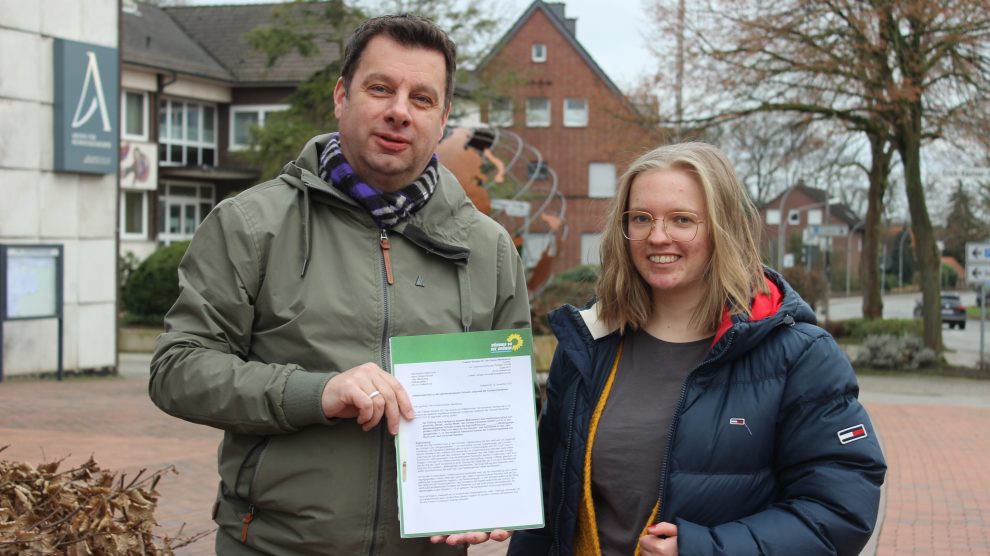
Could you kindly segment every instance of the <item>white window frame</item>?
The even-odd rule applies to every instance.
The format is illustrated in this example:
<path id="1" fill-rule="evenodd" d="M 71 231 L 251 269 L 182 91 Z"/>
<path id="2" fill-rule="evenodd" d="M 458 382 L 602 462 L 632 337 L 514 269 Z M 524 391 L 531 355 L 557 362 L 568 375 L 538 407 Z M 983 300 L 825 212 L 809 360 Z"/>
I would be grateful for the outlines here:
<path id="1" fill-rule="evenodd" d="M 489 103 L 488 118 L 489 125 L 497 127 L 511 127 L 514 122 L 514 105 L 512 99 L 503 98 L 493 100 Z M 497 103 L 502 106 L 496 107 Z"/>
<path id="2" fill-rule="evenodd" d="M 217 166 L 219 157 L 218 142 L 218 109 L 216 104 L 200 102 L 174 98 L 162 98 L 159 107 L 161 111 L 159 118 L 158 142 L 160 151 L 164 147 L 166 158 L 161 157 L 161 151 L 158 158 L 160 166 L 203 166 L 203 150 L 213 149 L 213 166 Z M 192 109 L 199 111 L 199 123 L 197 129 L 198 139 L 189 139 L 188 134 L 188 115 Z M 182 106 L 181 122 L 182 136 L 177 138 L 172 137 L 173 112 L 178 105 Z M 207 108 L 212 109 L 212 123 L 213 137 L 211 142 L 204 139 L 205 123 L 204 114 Z M 182 160 L 171 160 L 172 146 L 181 146 Z M 196 160 L 186 160 L 186 155 L 192 149 L 196 151 Z"/>
<path id="3" fill-rule="evenodd" d="M 598 232 L 594 233 L 581 233 L 581 264 L 590 265 L 600 265 L 600 249 L 602 233 Z"/>
<path id="4" fill-rule="evenodd" d="M 545 63 L 547 60 L 547 51 L 548 49 L 545 43 L 533 43 L 531 47 L 531 61 L 535 63 Z"/>
<path id="5" fill-rule="evenodd" d="M 144 142 L 148 142 L 149 132 L 149 96 L 147 92 L 135 90 L 123 89 L 121 92 L 120 103 L 122 115 L 121 122 L 121 138 L 126 140 Z M 133 95 L 140 95 L 142 100 L 142 134 L 131 134 L 127 132 L 127 104 L 126 100 L 128 94 Z"/>
<path id="6" fill-rule="evenodd" d="M 768 209 L 766 213 L 766 225 L 780 225 L 781 219 L 781 213 L 780 209 Z"/>
<path id="7" fill-rule="evenodd" d="M 551 103 L 549 97 L 531 97 L 526 99 L 526 127 L 531 128 L 548 128 L 552 126 Z M 533 103 L 537 101 L 541 101 L 545 106 L 545 109 L 535 109 Z"/>
<path id="8" fill-rule="evenodd" d="M 820 209 L 812 209 L 807 211 L 807 225 L 819 225 L 823 224 L 823 211 Z"/>
<path id="9" fill-rule="evenodd" d="M 144 240 L 148 238 L 148 227 L 149 223 L 148 212 L 148 199 L 149 195 L 147 190 L 123 189 L 120 192 L 120 235 L 121 239 L 130 240 Z M 141 231 L 137 233 L 127 232 L 127 204 L 125 200 L 128 194 L 139 194 L 141 197 Z"/>
<path id="10" fill-rule="evenodd" d="M 587 98 L 572 98 L 563 99 L 563 126 L 571 128 L 583 128 L 588 126 L 588 116 L 589 108 Z M 582 103 L 583 107 L 579 109 L 572 107 L 570 103 L 578 103 Z"/>
<path id="11" fill-rule="evenodd" d="M 254 113 L 258 115 L 257 126 L 264 128 L 267 114 L 288 110 L 291 105 L 285 104 L 272 104 L 268 105 L 233 105 L 230 107 L 229 122 L 229 145 L 228 149 L 231 151 L 246 150 L 251 146 L 246 143 L 242 144 L 236 142 L 235 123 L 235 115 L 239 113 Z"/>
<path id="12" fill-rule="evenodd" d="M 158 199 L 159 219 L 158 242 L 167 245 L 177 241 L 190 240 L 209 211 L 215 206 L 216 186 L 211 183 L 176 181 L 171 181 L 162 182 Z M 168 230 L 170 206 L 181 206 L 179 217 L 179 232 L 172 232 Z M 195 221 L 193 229 L 190 233 L 185 232 L 186 207 L 194 206 L 194 217 Z M 196 187 L 196 197 L 173 193 L 172 187 Z M 204 212 L 202 205 L 208 200 L 210 208 Z M 209 196 L 204 196 L 204 191 L 208 191 Z"/>
<path id="13" fill-rule="evenodd" d="M 616 168 L 614 163 L 608 162 L 589 162 L 588 169 L 588 198 L 614 198 L 616 190 Z"/>

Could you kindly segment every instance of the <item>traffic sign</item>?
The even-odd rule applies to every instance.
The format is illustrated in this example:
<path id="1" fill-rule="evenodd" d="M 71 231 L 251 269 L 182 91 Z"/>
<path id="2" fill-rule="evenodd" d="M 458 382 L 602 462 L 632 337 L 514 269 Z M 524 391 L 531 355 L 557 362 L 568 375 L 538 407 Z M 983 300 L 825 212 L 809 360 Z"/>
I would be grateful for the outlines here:
<path id="1" fill-rule="evenodd" d="M 960 168 L 946 170 L 941 173 L 942 176 L 948 179 L 958 179 L 963 180 L 967 179 L 976 180 L 990 180 L 990 167 L 966 167 Z"/>
<path id="2" fill-rule="evenodd" d="M 990 281 L 990 261 L 972 264 L 967 264 L 966 269 L 967 282 L 976 283 Z"/>
<path id="3" fill-rule="evenodd" d="M 968 242 L 966 245 L 966 263 L 968 267 L 972 263 L 990 262 L 990 244 L 986 243 L 978 243 Z"/>
<path id="4" fill-rule="evenodd" d="M 814 235 L 828 237 L 839 237 L 848 235 L 849 229 L 847 225 L 811 225 L 806 228 L 810 235 Z"/>
<path id="5" fill-rule="evenodd" d="M 504 199 L 493 199 L 491 203 L 492 209 L 499 209 L 505 212 L 507 215 L 515 217 L 527 217 L 530 213 L 531 206 L 529 202 L 523 201 Z"/>

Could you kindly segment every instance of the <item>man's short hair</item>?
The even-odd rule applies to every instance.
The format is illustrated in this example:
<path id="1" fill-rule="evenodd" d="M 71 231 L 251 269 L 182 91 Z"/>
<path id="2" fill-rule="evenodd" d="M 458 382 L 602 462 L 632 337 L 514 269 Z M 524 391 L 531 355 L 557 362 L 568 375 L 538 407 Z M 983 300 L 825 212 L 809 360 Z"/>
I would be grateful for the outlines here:
<path id="1" fill-rule="evenodd" d="M 401 45 L 409 47 L 419 47 L 439 52 L 444 56 L 446 67 L 445 106 L 449 106 L 453 97 L 454 77 L 456 69 L 456 46 L 446 33 L 430 20 L 420 16 L 406 13 L 395 15 L 385 15 L 367 20 L 357 27 L 348 40 L 344 50 L 343 63 L 341 73 L 344 81 L 345 91 L 349 91 L 350 82 L 358 66 L 362 53 L 371 39 L 379 35 L 385 35 Z"/>

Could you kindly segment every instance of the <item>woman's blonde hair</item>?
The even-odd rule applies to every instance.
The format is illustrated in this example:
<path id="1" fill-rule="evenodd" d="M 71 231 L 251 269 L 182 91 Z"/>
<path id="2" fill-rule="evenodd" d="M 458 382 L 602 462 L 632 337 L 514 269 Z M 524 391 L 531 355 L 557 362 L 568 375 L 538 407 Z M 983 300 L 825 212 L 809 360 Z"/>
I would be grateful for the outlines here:
<path id="1" fill-rule="evenodd" d="M 704 272 L 705 293 L 691 320 L 691 325 L 714 330 L 718 325 L 726 308 L 733 314 L 749 315 L 751 298 L 757 292 L 767 292 L 758 245 L 760 222 L 757 210 L 726 156 L 714 146 L 698 141 L 661 146 L 645 154 L 631 164 L 619 180 L 617 192 L 604 230 L 600 248 L 601 272 L 596 287 L 599 317 L 611 327 L 639 329 L 647 322 L 653 307 L 650 288 L 637 271 L 630 257 L 627 239 L 622 235 L 621 214 L 627 209 L 631 186 L 641 174 L 661 170 L 678 169 L 694 176 L 703 189 L 708 214 L 702 226 L 706 226 L 712 242 L 712 254 Z"/>

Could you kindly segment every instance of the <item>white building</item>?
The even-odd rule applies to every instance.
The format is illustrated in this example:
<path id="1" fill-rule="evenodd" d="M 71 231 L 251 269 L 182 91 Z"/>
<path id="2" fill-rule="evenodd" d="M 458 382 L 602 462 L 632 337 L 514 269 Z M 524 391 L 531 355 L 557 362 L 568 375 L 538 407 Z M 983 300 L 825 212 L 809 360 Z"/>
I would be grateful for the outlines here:
<path id="1" fill-rule="evenodd" d="M 2 327 L 1 378 L 56 370 L 59 351 L 66 370 L 102 369 L 116 367 L 117 156 L 117 82 L 118 0 L 0 0 L 0 245 L 7 255 L 3 276 L 0 316 Z M 60 282 L 46 251 L 24 251 L 30 245 L 60 246 L 63 260 Z M 78 162 L 112 169 L 82 168 L 72 161 L 76 148 L 102 149 L 100 154 L 82 154 Z M 61 326 L 58 318 L 16 318 L 50 314 L 61 312 Z M 56 51 L 66 53 L 57 65 Z M 99 134 L 109 128 L 110 140 Z M 63 334 L 59 350 L 59 328 Z"/>

